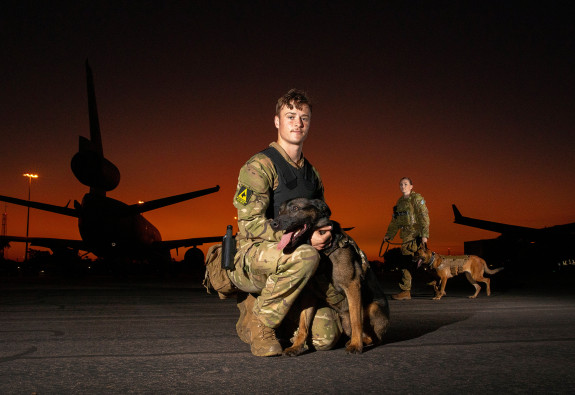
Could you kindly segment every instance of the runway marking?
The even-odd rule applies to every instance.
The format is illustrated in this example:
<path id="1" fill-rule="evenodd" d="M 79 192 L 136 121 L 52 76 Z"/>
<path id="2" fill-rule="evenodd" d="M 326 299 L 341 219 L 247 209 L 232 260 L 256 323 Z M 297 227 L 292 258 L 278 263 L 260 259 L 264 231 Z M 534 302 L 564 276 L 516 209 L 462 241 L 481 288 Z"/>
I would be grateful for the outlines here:
<path id="1" fill-rule="evenodd" d="M 432 347 L 459 346 L 478 345 L 501 344 L 511 344 L 534 343 L 559 342 L 575 342 L 575 338 L 560 338 L 558 339 L 542 339 L 520 340 L 506 340 L 484 341 L 471 342 L 449 343 L 429 343 L 407 344 L 400 344 L 396 343 L 384 344 L 383 347 L 406 348 Z"/>
<path id="2" fill-rule="evenodd" d="M 81 358 L 82 359 L 107 358 L 130 358 L 169 357 L 178 356 L 195 355 L 238 354 L 250 354 L 250 352 L 244 350 L 235 352 L 231 351 L 211 352 L 185 352 L 141 354 L 82 354 L 78 355 L 44 356 L 24 356 L 27 354 L 37 351 L 36 347 L 33 347 L 29 350 L 11 357 L 1 358 L 0 362 L 10 361 L 15 359 L 30 360 L 52 360 L 75 359 Z"/>
<path id="3" fill-rule="evenodd" d="M 503 312 L 509 310 L 518 311 L 522 311 L 526 310 L 531 311 L 541 311 L 539 310 L 547 311 L 570 310 L 574 310 L 575 306 L 571 305 L 564 305 L 550 304 L 548 305 L 524 305 L 502 306 L 491 306 L 475 309 L 473 305 L 453 307 L 451 306 L 440 306 L 445 308 L 441 310 L 442 314 L 463 312 L 474 313 L 482 313 Z M 396 310 L 395 312 L 399 314 L 422 313 L 430 313 L 430 309 L 424 309 L 418 308 L 416 309 L 406 309 Z"/>
<path id="4" fill-rule="evenodd" d="M 37 351 L 37 347 L 30 347 L 29 349 L 18 354 L 15 354 L 11 356 L 3 357 L 0 358 L 0 363 L 2 363 L 12 361 L 19 359 L 22 359 L 22 357 L 33 353 Z"/>
<path id="5" fill-rule="evenodd" d="M 31 329 L 33 330 L 0 330 L 0 334 L 7 333 L 31 333 L 44 332 L 48 332 L 57 337 L 64 336 L 65 333 L 63 331 L 55 330 L 35 330 Z"/>

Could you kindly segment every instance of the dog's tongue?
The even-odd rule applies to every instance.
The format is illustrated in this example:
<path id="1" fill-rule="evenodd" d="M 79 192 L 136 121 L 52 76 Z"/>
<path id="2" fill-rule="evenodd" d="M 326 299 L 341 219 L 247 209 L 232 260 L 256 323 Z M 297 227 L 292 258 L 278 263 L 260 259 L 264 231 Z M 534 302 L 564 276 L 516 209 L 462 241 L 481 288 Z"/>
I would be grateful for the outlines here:
<path id="1" fill-rule="evenodd" d="M 421 265 L 423 261 L 424 260 L 420 258 L 417 262 L 417 267 L 418 269 Z"/>
<path id="2" fill-rule="evenodd" d="M 277 247 L 278 250 L 282 250 L 288 245 L 291 240 L 292 236 L 293 236 L 294 232 L 286 232 L 282 237 Z"/>

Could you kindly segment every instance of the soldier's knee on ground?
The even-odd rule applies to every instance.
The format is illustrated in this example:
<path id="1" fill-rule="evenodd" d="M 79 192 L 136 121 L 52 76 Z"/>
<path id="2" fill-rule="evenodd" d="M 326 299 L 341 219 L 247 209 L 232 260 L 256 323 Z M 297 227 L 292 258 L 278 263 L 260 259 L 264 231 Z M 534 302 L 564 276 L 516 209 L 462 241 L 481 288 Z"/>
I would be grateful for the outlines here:
<path id="1" fill-rule="evenodd" d="M 322 307 L 317 311 L 313 321 L 311 330 L 312 334 L 312 344 L 315 349 L 319 351 L 323 351 L 333 349 L 337 344 L 343 331 L 342 330 L 340 319 L 336 311 L 329 307 Z"/>
<path id="2" fill-rule="evenodd" d="M 312 338 L 312 344 L 315 350 L 320 351 L 325 351 L 333 349 L 337 344 L 341 336 L 341 332 L 338 334 L 333 334 L 333 336 L 323 337 L 325 338 Z"/>

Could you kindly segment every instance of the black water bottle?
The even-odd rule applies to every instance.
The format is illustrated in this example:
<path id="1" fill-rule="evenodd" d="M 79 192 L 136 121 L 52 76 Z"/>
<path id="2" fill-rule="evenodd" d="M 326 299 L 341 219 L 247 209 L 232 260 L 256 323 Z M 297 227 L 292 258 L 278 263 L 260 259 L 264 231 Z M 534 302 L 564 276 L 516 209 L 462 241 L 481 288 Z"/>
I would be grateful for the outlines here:
<path id="1" fill-rule="evenodd" d="M 233 235 L 233 230 L 232 225 L 228 225 L 227 230 L 222 242 L 222 256 L 221 265 L 222 269 L 229 270 L 233 270 L 235 266 L 234 263 L 234 259 L 236 251 L 236 247 L 235 238 Z"/>

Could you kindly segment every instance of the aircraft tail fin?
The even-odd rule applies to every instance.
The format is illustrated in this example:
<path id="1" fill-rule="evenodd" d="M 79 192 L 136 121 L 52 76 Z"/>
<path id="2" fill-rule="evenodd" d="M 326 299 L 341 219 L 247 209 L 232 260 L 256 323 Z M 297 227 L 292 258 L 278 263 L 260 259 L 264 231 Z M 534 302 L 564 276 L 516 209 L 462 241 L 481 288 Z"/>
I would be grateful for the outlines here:
<path id="1" fill-rule="evenodd" d="M 120 173 L 117 167 L 111 162 L 104 157 L 96 100 L 92 71 L 86 59 L 86 73 L 89 117 L 90 131 L 90 140 L 80 135 L 79 142 L 79 151 L 73 156 L 71 164 L 72 170 L 77 179 L 83 184 L 90 187 L 90 192 L 101 195 L 105 195 L 107 191 L 115 189 L 120 180 Z"/>
<path id="2" fill-rule="evenodd" d="M 89 65 L 88 60 L 86 60 L 86 72 L 87 84 L 88 104 L 89 114 L 90 134 L 90 138 L 93 147 L 99 154 L 103 156 L 103 149 L 98 114 L 97 107 L 93 77 L 92 71 Z"/>

